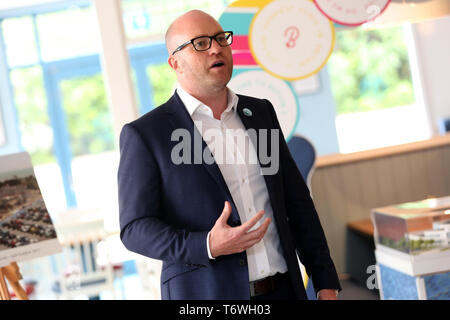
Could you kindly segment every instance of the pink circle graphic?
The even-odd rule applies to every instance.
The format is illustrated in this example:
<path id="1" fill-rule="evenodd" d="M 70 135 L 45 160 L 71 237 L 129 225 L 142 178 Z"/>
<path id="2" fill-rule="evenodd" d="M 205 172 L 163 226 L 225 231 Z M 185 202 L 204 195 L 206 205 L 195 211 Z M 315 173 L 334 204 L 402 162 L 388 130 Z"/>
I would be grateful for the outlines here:
<path id="1" fill-rule="evenodd" d="M 327 17 L 331 20 L 339 24 L 349 26 L 358 26 L 364 23 L 366 23 L 375 19 L 387 8 L 391 1 L 392 0 L 317 0 L 313 0 L 318 9 Z"/>

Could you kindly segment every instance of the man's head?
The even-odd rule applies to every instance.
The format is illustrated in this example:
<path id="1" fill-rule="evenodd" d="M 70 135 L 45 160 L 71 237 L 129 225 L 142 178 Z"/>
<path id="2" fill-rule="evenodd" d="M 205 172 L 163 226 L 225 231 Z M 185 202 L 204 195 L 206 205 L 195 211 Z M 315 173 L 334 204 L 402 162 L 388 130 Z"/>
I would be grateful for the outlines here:
<path id="1" fill-rule="evenodd" d="M 220 25 L 214 18 L 202 11 L 198 10 L 192 10 L 179 17 L 171 24 L 166 33 L 166 45 L 169 56 L 168 63 L 176 72 L 178 81 L 183 88 L 192 94 L 205 95 L 210 95 L 225 89 L 231 77 L 233 66 L 231 50 L 230 46 L 221 47 L 216 40 L 212 40 L 211 46 L 208 50 L 202 51 L 197 51 L 191 43 L 190 43 L 180 50 L 174 53 L 177 48 L 190 40 L 200 36 L 214 36 L 224 31 Z"/>

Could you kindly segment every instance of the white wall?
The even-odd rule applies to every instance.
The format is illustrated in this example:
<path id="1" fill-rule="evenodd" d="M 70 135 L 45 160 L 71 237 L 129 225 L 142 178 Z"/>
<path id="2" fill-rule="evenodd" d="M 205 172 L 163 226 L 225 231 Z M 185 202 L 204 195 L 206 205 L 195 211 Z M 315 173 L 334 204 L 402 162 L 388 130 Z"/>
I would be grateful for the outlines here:
<path id="1" fill-rule="evenodd" d="M 418 58 L 422 75 L 424 95 L 425 101 L 428 106 L 433 133 L 438 134 L 438 120 L 444 117 L 450 117 L 450 38 L 449 34 L 450 30 L 450 15 L 446 17 L 418 23 L 412 26 L 415 36 Z"/>

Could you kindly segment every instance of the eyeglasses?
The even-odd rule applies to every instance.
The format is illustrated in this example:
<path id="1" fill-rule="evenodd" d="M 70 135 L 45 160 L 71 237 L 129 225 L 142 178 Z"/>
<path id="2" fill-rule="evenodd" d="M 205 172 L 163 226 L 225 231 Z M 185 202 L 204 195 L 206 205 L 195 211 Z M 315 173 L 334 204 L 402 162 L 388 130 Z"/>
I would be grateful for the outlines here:
<path id="1" fill-rule="evenodd" d="M 186 42 L 175 49 L 172 55 L 181 50 L 191 43 L 196 51 L 204 51 L 209 50 L 212 44 L 212 40 L 215 39 L 218 44 L 222 47 L 226 47 L 232 44 L 233 38 L 233 31 L 223 31 L 225 32 L 220 32 L 213 36 L 202 36 L 194 38 Z"/>

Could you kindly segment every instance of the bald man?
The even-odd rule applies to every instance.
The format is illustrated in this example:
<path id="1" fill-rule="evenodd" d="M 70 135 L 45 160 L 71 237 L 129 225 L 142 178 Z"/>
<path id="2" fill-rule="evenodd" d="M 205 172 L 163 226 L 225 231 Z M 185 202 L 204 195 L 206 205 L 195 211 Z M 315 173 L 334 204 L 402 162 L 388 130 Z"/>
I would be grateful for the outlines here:
<path id="1" fill-rule="evenodd" d="M 298 262 L 297 253 L 312 280 L 319 299 L 336 299 L 340 286 L 323 231 L 308 190 L 289 152 L 273 107 L 269 101 L 237 94 L 227 88 L 233 69 L 231 46 L 233 36 L 232 31 L 225 31 L 213 17 L 199 10 L 192 10 L 177 18 L 167 30 L 166 37 L 169 64 L 176 74 L 178 82 L 177 90 L 166 103 L 125 126 L 122 130 L 120 140 L 120 162 L 118 175 L 121 239 L 128 249 L 148 257 L 162 260 L 161 291 L 162 299 L 307 299 Z M 270 158 L 265 154 L 261 150 L 270 150 Z"/>

